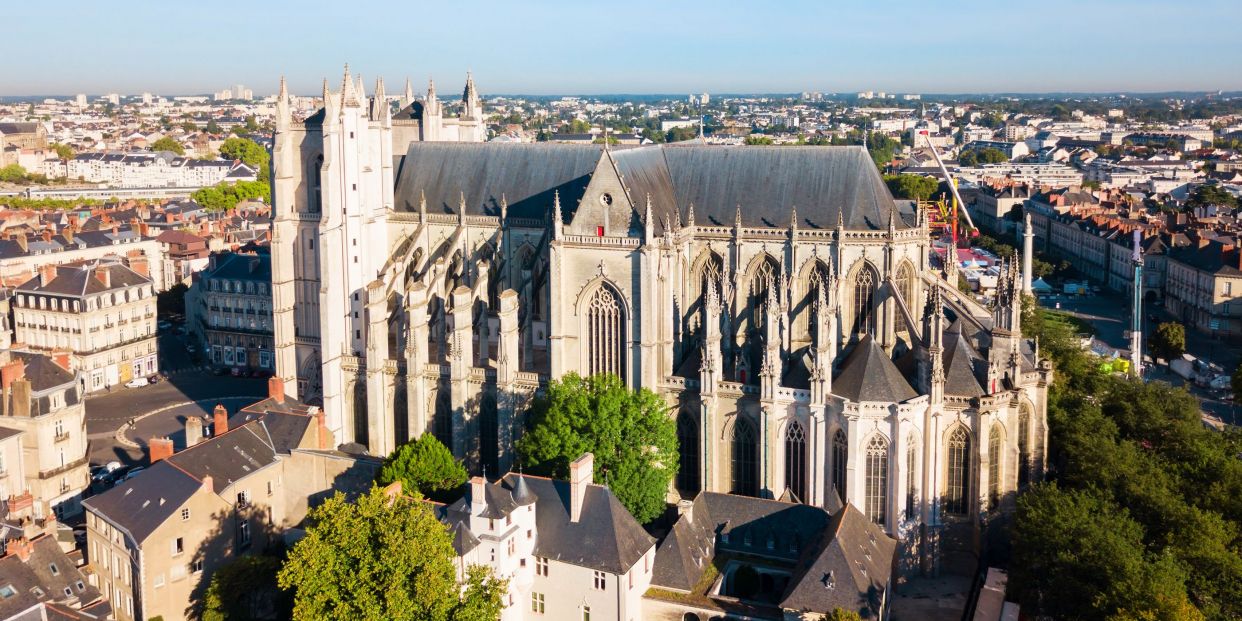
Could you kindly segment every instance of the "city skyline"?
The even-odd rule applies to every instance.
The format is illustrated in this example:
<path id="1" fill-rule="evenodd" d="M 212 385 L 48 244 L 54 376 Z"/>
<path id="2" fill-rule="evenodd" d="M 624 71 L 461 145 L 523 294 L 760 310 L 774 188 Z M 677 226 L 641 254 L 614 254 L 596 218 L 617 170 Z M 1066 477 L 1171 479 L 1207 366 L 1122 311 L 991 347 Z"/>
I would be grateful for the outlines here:
<path id="1" fill-rule="evenodd" d="M 959 2 L 941 18 L 908 1 L 891 4 L 882 12 L 858 4 L 824 6 L 795 1 L 774 9 L 730 3 L 671 7 L 645 1 L 630 3 L 628 11 L 549 0 L 521 6 L 481 4 L 481 12 L 467 16 L 452 6 L 416 6 L 387 2 L 364 3 L 343 14 L 327 1 L 296 7 L 222 3 L 217 14 L 242 17 L 218 22 L 223 30 L 206 25 L 200 11 L 187 6 L 148 3 L 123 15 L 102 5 L 73 1 L 54 26 L 58 37 L 88 45 L 46 45 L 43 15 L 33 6 L 12 7 L 14 32 L 9 41 L 16 57 L 0 84 L 0 96 L 151 92 L 171 95 L 208 93 L 241 82 L 261 96 L 274 92 L 282 74 L 296 93 L 316 94 L 324 77 L 333 85 L 347 62 L 371 84 L 379 74 L 395 89 L 409 76 L 420 93 L 431 76 L 445 93 L 456 91 L 469 69 L 487 92 L 535 95 L 710 92 L 753 93 L 823 92 L 1014 93 L 1214 91 L 1242 89 L 1242 79 L 1228 69 L 1230 59 L 1242 57 L 1242 41 L 1201 36 L 1204 24 L 1242 24 L 1242 5 L 1218 1 L 1173 8 L 1153 2 L 1046 3 L 1033 12 L 978 2 Z M 1157 54 L 1126 53 L 1164 43 Z M 466 37 L 453 22 L 471 19 Z M 225 31 L 229 49 L 215 49 Z"/>

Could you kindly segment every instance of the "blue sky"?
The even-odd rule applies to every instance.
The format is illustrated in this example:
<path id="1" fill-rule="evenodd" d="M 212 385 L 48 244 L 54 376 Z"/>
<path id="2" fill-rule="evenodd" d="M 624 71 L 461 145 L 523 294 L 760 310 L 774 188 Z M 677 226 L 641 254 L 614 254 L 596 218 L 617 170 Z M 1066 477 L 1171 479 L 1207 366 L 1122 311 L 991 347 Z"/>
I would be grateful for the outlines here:
<path id="1" fill-rule="evenodd" d="M 309 0 L 295 4 L 271 1 L 61 0 L 54 2 L 17 2 L 5 9 L 4 61 L 0 61 L 0 95 L 151 92 L 159 94 L 205 93 L 241 82 L 261 94 L 273 92 L 283 73 L 296 93 L 316 94 L 324 77 L 338 84 L 344 62 L 363 74 L 370 88 L 377 73 L 398 90 L 408 75 L 420 92 L 433 76 L 441 93 L 458 92 L 469 68 L 483 92 L 541 94 L 840 91 L 938 92 L 1242 90 L 1242 0 L 1130 1 L 1101 0 L 860 2 L 816 1 L 579 1 Z"/>

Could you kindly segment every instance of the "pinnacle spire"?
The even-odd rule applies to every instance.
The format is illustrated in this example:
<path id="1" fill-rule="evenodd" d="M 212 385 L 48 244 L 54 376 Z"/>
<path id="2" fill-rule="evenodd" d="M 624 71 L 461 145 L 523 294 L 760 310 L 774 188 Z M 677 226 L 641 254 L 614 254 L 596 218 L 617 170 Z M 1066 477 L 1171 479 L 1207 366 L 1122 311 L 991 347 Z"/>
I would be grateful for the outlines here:
<path id="1" fill-rule="evenodd" d="M 359 103 L 356 86 L 350 74 L 348 63 L 345 67 L 341 95 L 342 103 L 342 107 L 359 105 Z"/>
<path id="2" fill-rule="evenodd" d="M 735 226 L 739 228 L 741 227 L 742 219 L 742 212 L 739 203 L 736 208 L 735 217 Z"/>
<path id="3" fill-rule="evenodd" d="M 288 92 L 285 77 L 282 75 L 280 79 L 280 84 L 278 94 L 278 100 L 287 100 L 288 96 Z"/>
<path id="4" fill-rule="evenodd" d="M 414 95 L 412 85 L 410 79 L 406 77 L 404 90 L 404 94 L 402 102 L 403 107 L 407 105 L 414 100 Z"/>
<path id="5" fill-rule="evenodd" d="M 695 220 L 694 207 L 693 203 L 690 203 L 688 208 L 687 227 L 694 227 Z"/>

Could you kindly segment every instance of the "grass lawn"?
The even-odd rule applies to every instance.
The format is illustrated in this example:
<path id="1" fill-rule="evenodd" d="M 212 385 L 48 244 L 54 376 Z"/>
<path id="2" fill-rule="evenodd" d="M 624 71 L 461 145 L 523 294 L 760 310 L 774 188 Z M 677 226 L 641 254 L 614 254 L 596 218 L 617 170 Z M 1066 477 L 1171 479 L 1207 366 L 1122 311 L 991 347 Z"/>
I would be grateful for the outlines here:
<path id="1" fill-rule="evenodd" d="M 1048 323 L 1062 324 L 1069 330 L 1074 333 L 1078 334 L 1095 335 L 1095 329 L 1085 320 L 1063 312 L 1041 308 L 1040 311 L 1043 316 L 1043 320 Z"/>

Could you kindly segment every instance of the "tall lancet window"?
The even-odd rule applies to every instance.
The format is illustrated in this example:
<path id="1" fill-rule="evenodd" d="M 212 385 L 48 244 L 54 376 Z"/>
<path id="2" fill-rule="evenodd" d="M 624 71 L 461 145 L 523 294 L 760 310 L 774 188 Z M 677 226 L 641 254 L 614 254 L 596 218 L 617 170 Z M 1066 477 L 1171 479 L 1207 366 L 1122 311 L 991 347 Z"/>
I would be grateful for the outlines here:
<path id="1" fill-rule="evenodd" d="M 309 212 L 318 213 L 322 211 L 322 169 L 324 162 L 324 156 L 319 154 L 313 164 L 310 176 L 312 181 L 311 186 L 311 195 L 308 200 Z"/>
<path id="2" fill-rule="evenodd" d="M 603 285 L 597 288 L 588 305 L 586 316 L 587 322 L 587 343 L 588 371 L 591 375 L 611 373 L 625 380 L 625 368 L 623 356 L 625 349 L 625 330 L 624 313 L 619 295 L 609 286 Z"/>
<path id="3" fill-rule="evenodd" d="M 1030 407 L 1024 403 L 1020 409 L 1018 427 L 1018 482 L 1020 488 L 1025 488 L 1029 481 L 1030 457 Z"/>
<path id="4" fill-rule="evenodd" d="M 914 280 L 913 271 L 909 263 L 903 263 L 898 270 L 895 282 L 895 287 L 901 296 L 908 310 L 913 314 L 916 307 L 915 303 L 913 299 L 914 293 Z M 900 333 L 909 331 L 909 327 L 906 322 L 904 314 L 899 309 L 895 309 L 895 332 Z"/>
<path id="5" fill-rule="evenodd" d="M 874 297 L 878 279 L 874 269 L 864 264 L 855 277 L 853 296 L 853 334 L 858 338 L 874 333 Z"/>
<path id="6" fill-rule="evenodd" d="M 806 492 L 807 482 L 807 462 L 805 433 L 801 424 L 792 420 L 785 434 L 785 473 L 786 485 L 792 494 L 801 502 L 807 502 Z"/>
<path id="7" fill-rule="evenodd" d="M 866 513 L 873 522 L 881 525 L 885 523 L 886 516 L 888 481 L 888 450 L 889 444 L 885 438 L 877 434 L 869 441 L 866 452 L 866 492 L 865 497 Z"/>
<path id="8" fill-rule="evenodd" d="M 804 309 L 800 316 L 807 318 L 802 327 L 806 332 L 806 338 L 817 346 L 821 344 L 815 342 L 817 325 L 827 318 L 819 317 L 817 305 L 821 289 L 824 294 L 825 303 L 831 303 L 832 296 L 828 268 L 822 263 L 816 262 L 809 275 L 806 285 L 806 297 L 804 301 Z"/>
<path id="9" fill-rule="evenodd" d="M 832 443 L 832 480 L 835 490 L 843 505 L 846 501 L 847 464 L 848 452 L 848 441 L 843 430 L 838 429 L 834 435 Z"/>
<path id="10" fill-rule="evenodd" d="M 906 515 L 907 519 L 912 519 L 915 515 L 917 456 L 917 447 L 919 440 L 917 434 L 912 430 L 907 437 L 906 450 L 906 497 L 905 501 L 906 507 Z"/>
<path id="11" fill-rule="evenodd" d="M 757 495 L 758 468 L 756 438 L 755 430 L 750 422 L 739 414 L 733 430 L 732 445 L 732 493 L 751 497 Z"/>
<path id="12" fill-rule="evenodd" d="M 683 498 L 693 498 L 700 489 L 699 480 L 699 458 L 700 450 L 698 438 L 699 437 L 697 423 L 693 415 L 687 411 L 682 411 L 677 418 L 677 432 L 679 448 L 679 468 L 676 478 L 676 486 Z"/>
<path id="13" fill-rule="evenodd" d="M 778 264 L 770 257 L 766 258 L 759 264 L 752 278 L 749 292 L 751 313 L 751 329 L 758 331 L 761 338 L 765 324 L 769 294 L 775 288 L 779 287 L 779 277 L 780 269 Z"/>
<path id="14" fill-rule="evenodd" d="M 1002 481 L 1004 470 L 1004 457 L 1003 448 L 1004 444 L 1003 431 L 999 422 L 993 424 L 989 434 L 988 454 L 989 464 L 988 480 L 989 490 L 989 505 L 993 509 L 998 508 L 1003 488 Z"/>
<path id="15" fill-rule="evenodd" d="M 946 488 L 943 506 L 946 513 L 961 515 L 966 515 L 969 509 L 971 444 L 969 431 L 963 426 L 958 426 L 949 436 L 947 443 Z"/>

